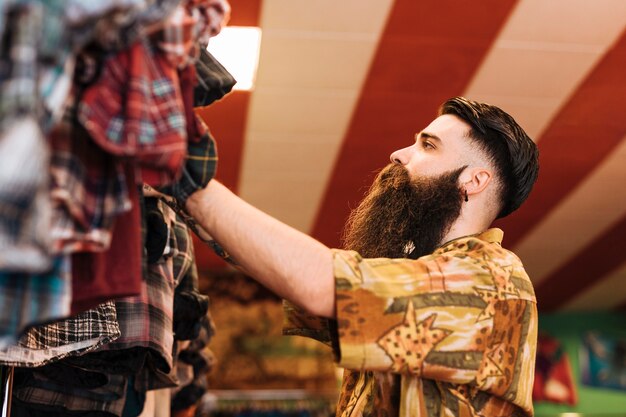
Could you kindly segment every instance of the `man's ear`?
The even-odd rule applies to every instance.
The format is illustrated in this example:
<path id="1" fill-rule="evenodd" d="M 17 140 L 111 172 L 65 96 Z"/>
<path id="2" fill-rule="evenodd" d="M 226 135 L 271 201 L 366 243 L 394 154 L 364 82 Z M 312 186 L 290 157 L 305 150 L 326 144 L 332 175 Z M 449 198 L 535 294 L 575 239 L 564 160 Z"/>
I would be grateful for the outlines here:
<path id="1" fill-rule="evenodd" d="M 491 170 L 483 167 L 476 167 L 468 169 L 463 173 L 461 181 L 462 181 L 462 188 L 466 191 L 469 196 L 478 194 L 485 190 L 492 180 L 493 174 Z"/>

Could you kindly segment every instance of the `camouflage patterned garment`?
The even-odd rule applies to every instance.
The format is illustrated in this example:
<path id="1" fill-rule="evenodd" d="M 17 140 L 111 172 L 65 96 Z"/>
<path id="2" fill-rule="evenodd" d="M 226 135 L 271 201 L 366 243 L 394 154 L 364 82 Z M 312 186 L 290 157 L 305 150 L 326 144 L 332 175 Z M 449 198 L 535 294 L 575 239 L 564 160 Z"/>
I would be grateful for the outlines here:
<path id="1" fill-rule="evenodd" d="M 337 417 L 358 416 L 473 416 L 504 417 L 533 415 L 531 397 L 534 372 L 538 318 L 533 287 L 518 257 L 501 247 L 502 230 L 491 229 L 479 235 L 460 238 L 447 243 L 432 254 L 418 259 L 364 259 L 353 251 L 334 250 L 337 308 L 337 333 L 331 332 L 328 321 L 307 315 L 287 305 L 284 334 L 308 336 L 335 346 L 339 366 L 346 368 L 337 410 Z"/>

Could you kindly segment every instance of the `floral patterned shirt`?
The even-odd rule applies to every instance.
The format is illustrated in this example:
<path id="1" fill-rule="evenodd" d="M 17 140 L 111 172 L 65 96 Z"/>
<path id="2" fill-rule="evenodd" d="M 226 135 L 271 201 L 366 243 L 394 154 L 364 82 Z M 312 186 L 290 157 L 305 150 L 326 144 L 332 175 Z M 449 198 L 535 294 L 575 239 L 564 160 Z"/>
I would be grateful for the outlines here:
<path id="1" fill-rule="evenodd" d="M 334 250 L 334 269 L 336 284 L 336 323 L 307 315 L 287 304 L 284 334 L 309 336 L 333 346 L 339 366 L 346 368 L 337 410 L 337 417 L 358 416 L 487 416 L 491 417 L 533 416 L 532 397 L 538 318 L 533 287 L 518 257 L 501 246 L 502 230 L 490 229 L 481 234 L 459 238 L 447 243 L 429 255 L 416 259 L 364 259 L 354 251 Z"/>

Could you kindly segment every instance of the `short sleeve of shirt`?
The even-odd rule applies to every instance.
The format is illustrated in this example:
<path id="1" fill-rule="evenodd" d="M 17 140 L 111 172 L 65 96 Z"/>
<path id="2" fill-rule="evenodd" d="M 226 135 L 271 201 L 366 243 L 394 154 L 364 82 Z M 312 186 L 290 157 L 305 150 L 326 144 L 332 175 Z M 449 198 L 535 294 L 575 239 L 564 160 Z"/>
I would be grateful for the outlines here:
<path id="1" fill-rule="evenodd" d="M 331 347 L 335 347 L 336 340 L 334 328 L 335 327 L 331 320 L 309 314 L 301 309 L 286 301 L 283 301 L 284 318 L 283 329 L 283 335 L 294 336 L 302 336 L 311 338 Z M 338 351 L 334 351 L 336 359 L 338 356 Z"/>

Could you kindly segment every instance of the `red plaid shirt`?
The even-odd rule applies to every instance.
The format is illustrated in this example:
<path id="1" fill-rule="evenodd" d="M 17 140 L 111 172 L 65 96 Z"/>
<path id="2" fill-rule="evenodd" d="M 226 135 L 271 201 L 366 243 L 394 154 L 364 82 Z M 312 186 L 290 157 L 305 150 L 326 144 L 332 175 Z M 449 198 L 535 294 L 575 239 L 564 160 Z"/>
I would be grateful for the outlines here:
<path id="1" fill-rule="evenodd" d="M 111 154 L 136 158 L 143 170 L 142 181 L 152 185 L 162 185 L 170 182 L 178 176 L 183 163 L 187 148 L 186 118 L 177 70 L 160 53 L 151 50 L 141 41 L 134 44 L 127 50 L 121 52 L 108 59 L 98 80 L 84 91 L 78 109 L 78 119 L 96 143 Z"/>
<path id="2" fill-rule="evenodd" d="M 125 173 L 122 164 L 93 143 L 84 130 L 78 126 L 74 126 L 66 119 L 49 134 L 52 151 L 50 171 L 52 180 L 51 189 L 51 197 L 53 202 L 52 233 L 55 251 L 70 253 L 78 251 L 103 251 L 109 248 L 111 237 L 111 231 L 115 217 L 131 209 Z"/>

